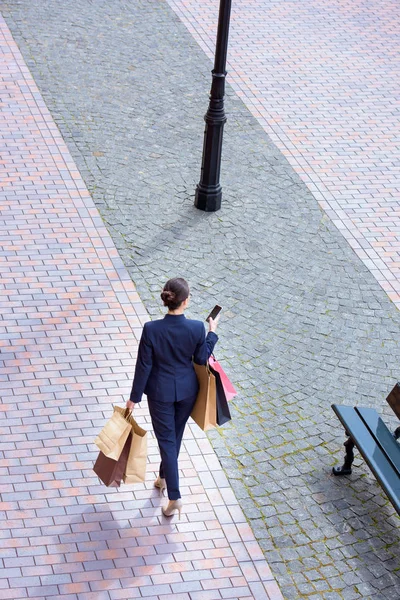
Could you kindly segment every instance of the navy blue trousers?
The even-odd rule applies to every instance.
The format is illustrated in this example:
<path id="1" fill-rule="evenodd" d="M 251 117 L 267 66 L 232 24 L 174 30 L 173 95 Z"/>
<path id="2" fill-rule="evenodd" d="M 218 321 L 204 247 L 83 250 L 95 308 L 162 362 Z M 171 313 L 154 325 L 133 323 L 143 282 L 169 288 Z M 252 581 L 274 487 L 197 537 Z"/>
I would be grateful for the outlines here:
<path id="1" fill-rule="evenodd" d="M 165 478 L 167 487 L 168 497 L 171 501 L 181 498 L 179 487 L 179 482 L 178 459 L 183 435 L 186 424 L 191 413 L 196 400 L 196 396 L 176 402 L 160 402 L 152 398 L 148 398 L 148 404 L 154 432 L 157 439 L 161 457 L 161 461 L 159 474 L 161 478 Z"/>

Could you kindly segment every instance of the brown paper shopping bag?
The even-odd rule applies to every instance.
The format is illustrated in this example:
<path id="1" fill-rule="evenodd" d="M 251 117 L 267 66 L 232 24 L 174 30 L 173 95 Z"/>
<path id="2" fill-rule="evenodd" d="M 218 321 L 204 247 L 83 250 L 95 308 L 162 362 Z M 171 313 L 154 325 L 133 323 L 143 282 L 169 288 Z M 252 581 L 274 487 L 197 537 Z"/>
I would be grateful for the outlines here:
<path id="1" fill-rule="evenodd" d="M 131 430 L 131 426 L 126 417 L 131 414 L 124 409 L 114 405 L 114 411 L 112 416 L 103 428 L 99 435 L 95 438 L 94 442 L 102 453 L 107 457 L 116 460 L 118 459 L 124 447 L 126 441 Z"/>
<path id="2" fill-rule="evenodd" d="M 106 456 L 100 451 L 97 459 L 93 468 L 94 471 L 103 483 L 108 487 L 119 487 L 123 478 L 127 463 L 131 445 L 132 435 L 128 433 L 128 437 L 117 461 Z"/>
<path id="3" fill-rule="evenodd" d="M 216 384 L 215 377 L 211 372 L 208 365 L 198 365 L 194 363 L 194 366 L 199 384 L 199 390 L 196 401 L 191 416 L 201 429 L 205 431 L 216 426 L 217 411 L 216 402 Z"/>
<path id="4" fill-rule="evenodd" d="M 141 428 L 132 417 L 128 417 L 132 428 L 132 439 L 128 458 L 123 477 L 123 482 L 127 484 L 131 484 L 145 481 L 147 461 L 147 431 Z"/>

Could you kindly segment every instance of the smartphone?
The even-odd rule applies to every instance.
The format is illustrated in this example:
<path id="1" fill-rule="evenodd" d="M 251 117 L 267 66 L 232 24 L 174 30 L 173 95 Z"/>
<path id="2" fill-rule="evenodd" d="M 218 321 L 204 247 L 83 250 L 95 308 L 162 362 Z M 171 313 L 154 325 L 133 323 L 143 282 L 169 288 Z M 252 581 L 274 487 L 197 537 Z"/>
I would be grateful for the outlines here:
<path id="1" fill-rule="evenodd" d="M 206 321 L 208 322 L 210 318 L 215 319 L 222 309 L 222 307 L 218 305 L 215 305 L 214 307 L 208 316 L 207 315 Z"/>

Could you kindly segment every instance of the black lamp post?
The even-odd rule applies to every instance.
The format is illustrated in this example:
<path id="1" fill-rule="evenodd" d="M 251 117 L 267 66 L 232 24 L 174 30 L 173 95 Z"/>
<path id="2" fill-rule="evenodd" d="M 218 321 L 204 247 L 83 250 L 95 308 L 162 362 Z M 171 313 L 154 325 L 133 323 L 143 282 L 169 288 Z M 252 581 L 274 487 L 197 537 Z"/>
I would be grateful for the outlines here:
<path id="1" fill-rule="evenodd" d="M 205 127 L 201 173 L 200 181 L 196 188 L 195 199 L 195 205 L 198 209 L 210 212 L 219 210 L 221 206 L 222 190 L 219 180 L 220 176 L 221 153 L 222 149 L 223 127 L 226 121 L 224 106 L 226 62 L 231 4 L 231 0 L 220 0 L 219 16 L 214 67 L 212 74 L 212 81 L 209 106 L 204 119 L 206 123 Z"/>

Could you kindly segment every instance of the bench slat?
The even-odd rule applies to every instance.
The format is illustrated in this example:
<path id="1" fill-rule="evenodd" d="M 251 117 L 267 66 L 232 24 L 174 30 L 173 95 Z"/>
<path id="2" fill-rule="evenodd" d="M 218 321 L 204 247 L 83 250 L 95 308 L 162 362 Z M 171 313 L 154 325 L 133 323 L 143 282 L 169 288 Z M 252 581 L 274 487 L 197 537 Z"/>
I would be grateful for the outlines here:
<path id="1" fill-rule="evenodd" d="M 378 442 L 381 448 L 388 458 L 400 477 L 400 444 L 396 442 L 392 434 L 378 414 L 374 409 L 362 407 L 354 407 Z"/>
<path id="2" fill-rule="evenodd" d="M 400 513 L 400 477 L 396 471 L 372 436 L 370 431 L 360 416 L 353 407 L 332 404 L 332 407 L 345 429 L 349 434 L 363 457 L 371 469 L 377 480 L 381 485 L 399 515 Z"/>

